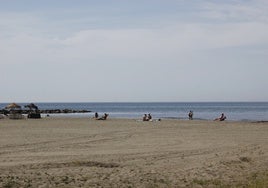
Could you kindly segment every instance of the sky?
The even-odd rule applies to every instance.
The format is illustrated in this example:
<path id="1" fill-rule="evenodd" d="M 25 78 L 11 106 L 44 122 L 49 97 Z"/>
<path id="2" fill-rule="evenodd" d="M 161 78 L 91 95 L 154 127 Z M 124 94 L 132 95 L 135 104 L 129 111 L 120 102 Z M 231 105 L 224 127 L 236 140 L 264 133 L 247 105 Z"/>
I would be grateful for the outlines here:
<path id="1" fill-rule="evenodd" d="M 162 102 L 257 101 L 268 101 L 268 0 L 227 0 L 223 1 L 211 0 L 77 0 L 0 0 L 0 72 L 1 77 L 0 102 Z"/>

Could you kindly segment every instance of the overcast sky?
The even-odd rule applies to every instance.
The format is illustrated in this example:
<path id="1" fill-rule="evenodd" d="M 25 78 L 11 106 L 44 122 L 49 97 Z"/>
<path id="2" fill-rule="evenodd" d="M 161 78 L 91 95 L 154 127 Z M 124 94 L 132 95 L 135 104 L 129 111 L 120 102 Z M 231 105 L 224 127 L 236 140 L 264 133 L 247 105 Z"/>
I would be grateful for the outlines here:
<path id="1" fill-rule="evenodd" d="M 0 67 L 1 77 L 0 102 L 158 102 L 173 101 L 182 102 L 205 101 L 268 101 L 268 0 L 227 0 L 223 1 L 207 0 L 59 0 L 0 0 Z"/>

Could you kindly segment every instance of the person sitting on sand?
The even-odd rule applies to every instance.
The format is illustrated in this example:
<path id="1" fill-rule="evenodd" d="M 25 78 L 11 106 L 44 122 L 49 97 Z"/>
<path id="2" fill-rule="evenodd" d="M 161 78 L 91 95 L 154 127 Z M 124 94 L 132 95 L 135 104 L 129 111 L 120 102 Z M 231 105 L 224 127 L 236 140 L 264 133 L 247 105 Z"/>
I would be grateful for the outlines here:
<path id="1" fill-rule="evenodd" d="M 143 121 L 152 121 L 152 117 L 150 113 L 147 115 L 148 114 L 144 114 L 143 119 Z"/>
<path id="2" fill-rule="evenodd" d="M 150 113 L 148 115 L 148 121 L 152 121 L 152 117 Z"/>
<path id="3" fill-rule="evenodd" d="M 148 119 L 147 114 L 144 114 L 143 119 L 143 121 L 148 121 Z"/>
<path id="4" fill-rule="evenodd" d="M 226 117 L 223 112 L 220 117 L 215 119 L 214 121 L 223 121 L 227 118 Z"/>
<path id="5" fill-rule="evenodd" d="M 110 114 L 104 113 L 105 114 L 101 117 L 96 119 L 97 120 L 106 120 L 109 115 Z"/>
<path id="6" fill-rule="evenodd" d="M 95 112 L 94 118 L 97 119 L 98 119 L 99 116 L 97 112 Z"/>

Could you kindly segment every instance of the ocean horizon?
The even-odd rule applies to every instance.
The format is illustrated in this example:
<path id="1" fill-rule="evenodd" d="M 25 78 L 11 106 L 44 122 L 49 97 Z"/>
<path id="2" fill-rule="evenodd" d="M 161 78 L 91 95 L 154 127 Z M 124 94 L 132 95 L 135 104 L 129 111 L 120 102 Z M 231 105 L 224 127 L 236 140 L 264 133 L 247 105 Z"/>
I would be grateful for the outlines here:
<path id="1" fill-rule="evenodd" d="M 36 105 L 42 110 L 53 109 L 57 109 L 88 110 L 92 112 L 88 113 L 62 114 L 51 114 L 51 116 L 61 116 L 92 117 L 96 111 L 101 115 L 104 113 L 108 113 L 110 116 L 110 118 L 126 118 L 141 119 L 143 115 L 148 113 L 152 114 L 153 118 L 163 118 L 184 119 L 188 119 L 188 112 L 191 110 L 194 114 L 194 119 L 206 120 L 210 120 L 214 119 L 220 116 L 222 112 L 227 116 L 227 120 L 236 121 L 268 121 L 268 102 L 42 102 L 38 103 L 37 101 Z M 0 109 L 3 109 L 8 103 L 0 103 Z M 22 106 L 29 104 L 30 103 L 17 103 Z"/>

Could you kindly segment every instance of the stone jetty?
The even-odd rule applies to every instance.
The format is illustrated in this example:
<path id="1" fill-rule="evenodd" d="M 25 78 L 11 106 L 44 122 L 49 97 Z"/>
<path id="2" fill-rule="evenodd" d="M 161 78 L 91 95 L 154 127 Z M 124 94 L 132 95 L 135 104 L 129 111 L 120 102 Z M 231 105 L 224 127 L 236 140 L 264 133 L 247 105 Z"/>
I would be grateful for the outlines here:
<path id="1" fill-rule="evenodd" d="M 40 112 L 38 113 L 45 114 L 53 114 L 70 113 L 87 113 L 92 111 L 86 110 L 81 110 L 65 109 L 41 109 L 36 111 Z M 17 109 L 19 110 L 14 110 L 17 112 L 21 114 L 28 114 L 32 112 L 33 112 L 33 110 L 25 109 Z M 1 111 L 0 109 L 0 114 L 10 114 L 10 110 L 2 109 Z"/>

